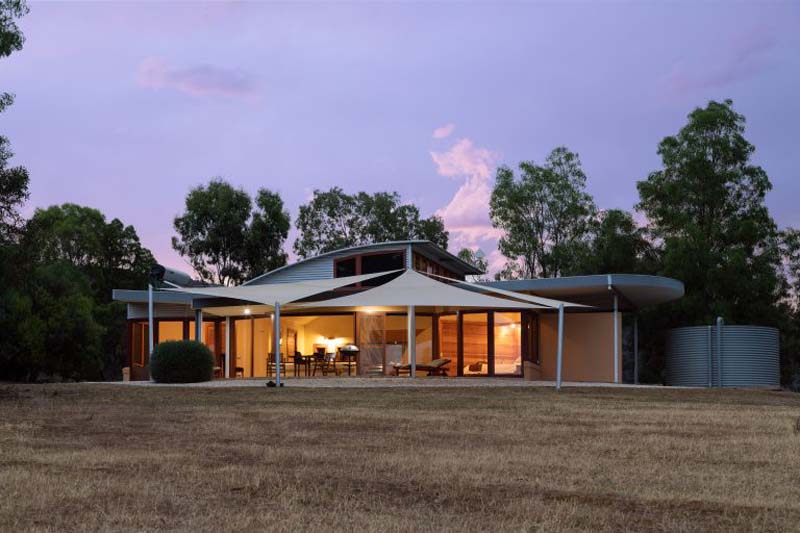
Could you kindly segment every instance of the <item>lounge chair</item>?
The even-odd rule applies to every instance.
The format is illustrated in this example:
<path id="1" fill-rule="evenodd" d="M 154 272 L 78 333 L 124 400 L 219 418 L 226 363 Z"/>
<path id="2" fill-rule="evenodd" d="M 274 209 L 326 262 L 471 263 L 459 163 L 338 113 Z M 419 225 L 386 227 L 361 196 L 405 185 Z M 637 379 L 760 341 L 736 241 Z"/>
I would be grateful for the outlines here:
<path id="1" fill-rule="evenodd" d="M 416 364 L 416 370 L 422 372 L 427 371 L 427 376 L 447 376 L 447 370 L 446 366 L 452 361 L 450 359 L 442 358 L 428 362 Z M 403 373 L 410 374 L 411 368 L 411 364 L 404 364 L 402 365 L 392 365 L 395 371 L 395 375 L 399 376 Z"/>

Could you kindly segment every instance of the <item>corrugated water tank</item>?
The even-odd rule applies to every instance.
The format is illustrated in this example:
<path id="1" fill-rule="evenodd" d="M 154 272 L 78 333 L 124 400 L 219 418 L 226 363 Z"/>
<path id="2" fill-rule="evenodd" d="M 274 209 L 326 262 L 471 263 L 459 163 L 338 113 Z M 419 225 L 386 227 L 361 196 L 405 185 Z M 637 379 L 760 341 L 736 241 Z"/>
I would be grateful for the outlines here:
<path id="1" fill-rule="evenodd" d="M 775 328 L 756 326 L 724 325 L 719 328 L 721 335 L 718 343 L 716 326 L 703 326 L 676 328 L 668 332 L 666 352 L 666 379 L 668 385 L 682 386 L 763 387 L 776 388 L 780 386 L 779 354 L 779 331 Z"/>

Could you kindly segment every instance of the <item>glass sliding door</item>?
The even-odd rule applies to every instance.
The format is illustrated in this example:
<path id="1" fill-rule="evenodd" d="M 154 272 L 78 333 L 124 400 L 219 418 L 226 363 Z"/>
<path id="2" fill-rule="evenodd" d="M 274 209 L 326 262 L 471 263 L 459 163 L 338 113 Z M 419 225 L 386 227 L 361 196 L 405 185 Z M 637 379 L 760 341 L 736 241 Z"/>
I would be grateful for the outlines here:
<path id="1" fill-rule="evenodd" d="M 273 351 L 272 344 L 272 322 L 270 318 L 260 317 L 262 318 L 252 318 L 238 319 L 234 321 L 235 341 L 235 351 L 233 355 L 234 365 L 234 374 L 243 377 L 266 377 L 268 373 L 268 356 Z M 274 365 L 269 370 L 274 373 Z"/>
<path id="2" fill-rule="evenodd" d="M 268 364 L 268 358 L 272 357 L 270 361 L 274 362 L 274 350 L 272 338 L 272 320 L 268 318 L 255 318 L 253 324 L 254 329 L 253 334 L 252 368 L 254 377 L 264 377 L 271 375 L 275 372 L 274 364 Z"/>
<path id="3" fill-rule="evenodd" d="M 451 375 L 456 375 L 457 362 L 458 358 L 458 338 L 457 315 L 441 315 L 438 319 L 439 352 L 436 358 L 442 358 L 449 359 L 451 362 L 449 366 Z"/>
<path id="4" fill-rule="evenodd" d="M 234 377 L 253 377 L 251 362 L 252 360 L 252 319 L 246 318 L 235 320 L 233 330 L 235 334 L 233 345 L 234 345 L 232 356 L 234 371 Z"/>
<path id="5" fill-rule="evenodd" d="M 358 371 L 359 375 L 366 375 L 383 374 L 385 371 L 385 354 L 386 356 L 385 333 L 386 328 L 385 324 L 386 316 L 381 313 L 358 313 L 357 317 L 358 323 L 359 362 L 358 367 Z"/>
<path id="6" fill-rule="evenodd" d="M 407 325 L 408 319 L 407 315 L 386 315 L 385 362 L 384 373 L 393 373 L 392 369 L 394 365 L 401 365 L 410 364 L 408 348 L 408 342 Z"/>
<path id="7" fill-rule="evenodd" d="M 495 365 L 494 374 L 499 375 L 509 375 L 522 376 L 522 370 L 522 318 L 520 312 L 494 312 L 494 359 Z"/>
<path id="8" fill-rule="evenodd" d="M 418 364 L 423 363 L 427 363 L 435 359 L 433 351 L 433 316 L 416 315 L 416 359 Z M 454 368 L 454 364 L 449 368 Z"/>
<path id="9" fill-rule="evenodd" d="M 463 373 L 465 376 L 470 375 L 488 375 L 489 366 L 488 357 L 488 313 L 463 313 Z"/>

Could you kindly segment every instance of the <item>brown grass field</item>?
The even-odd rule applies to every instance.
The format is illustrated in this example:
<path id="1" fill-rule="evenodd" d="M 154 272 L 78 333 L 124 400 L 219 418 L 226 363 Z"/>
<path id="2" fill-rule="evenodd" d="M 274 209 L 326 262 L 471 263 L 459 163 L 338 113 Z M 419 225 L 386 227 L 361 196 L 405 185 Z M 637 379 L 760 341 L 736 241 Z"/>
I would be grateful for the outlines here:
<path id="1" fill-rule="evenodd" d="M 800 395 L 779 392 L 634 389 L 566 389 L 561 392 L 543 388 L 385 389 L 148 388 L 81 384 L 75 385 L 0 385 L 0 531 L 176 530 L 181 531 L 394 531 L 427 530 L 447 531 L 660 530 L 671 531 L 800 530 Z"/>

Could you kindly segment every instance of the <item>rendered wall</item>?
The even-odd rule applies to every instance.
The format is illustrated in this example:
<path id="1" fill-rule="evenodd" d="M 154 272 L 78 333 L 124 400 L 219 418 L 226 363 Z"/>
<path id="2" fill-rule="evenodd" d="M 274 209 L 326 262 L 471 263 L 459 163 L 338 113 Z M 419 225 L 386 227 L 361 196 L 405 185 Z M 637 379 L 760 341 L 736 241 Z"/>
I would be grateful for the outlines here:
<path id="1" fill-rule="evenodd" d="M 564 318 L 564 342 L 562 364 L 562 379 L 566 381 L 589 382 L 614 382 L 613 313 L 567 313 Z M 540 331 L 539 350 L 541 361 L 541 380 L 555 380 L 557 369 L 557 314 L 542 314 L 540 318 Z M 622 359 L 621 336 L 621 314 L 619 314 L 618 333 L 620 364 Z"/>

